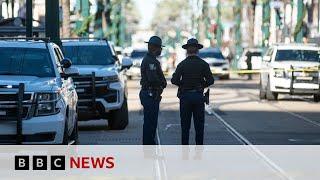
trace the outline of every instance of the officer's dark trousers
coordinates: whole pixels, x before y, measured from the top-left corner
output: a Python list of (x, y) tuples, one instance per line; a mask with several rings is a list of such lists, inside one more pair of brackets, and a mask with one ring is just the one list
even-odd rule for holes
[(196, 133), (196, 144), (199, 145), (203, 145), (204, 125), (204, 100), (203, 93), (199, 92), (185, 92), (181, 94), (180, 101), (180, 115), (181, 119), (182, 141), (182, 145), (188, 145), (189, 143), (189, 135), (191, 123), (191, 119), (193, 115), (194, 122), (194, 125)]
[(143, 131), (143, 144), (146, 145), (155, 145), (156, 143), (155, 139), (157, 126), (159, 109), (160, 100), (156, 100), (148, 95), (148, 91), (141, 90), (139, 96), (140, 96), (140, 100), (143, 107), (144, 116)]

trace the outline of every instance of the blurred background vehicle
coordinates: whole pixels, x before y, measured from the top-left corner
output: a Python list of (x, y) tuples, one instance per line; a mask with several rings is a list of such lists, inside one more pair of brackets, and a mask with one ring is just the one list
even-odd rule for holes
[(132, 59), (133, 66), (126, 72), (128, 79), (132, 79), (134, 77), (139, 77), (141, 76), (140, 71), (141, 63), (143, 58), (146, 54), (148, 52), (147, 49), (133, 49), (130, 55), (131, 61)]
[(221, 50), (218, 48), (206, 48), (201, 50), (200, 49), (199, 56), (207, 62), (210, 66), (210, 68), (215, 77), (217, 77), (221, 79), (229, 79), (230, 77), (229, 73), (230, 67), (229, 61), (223, 57)]

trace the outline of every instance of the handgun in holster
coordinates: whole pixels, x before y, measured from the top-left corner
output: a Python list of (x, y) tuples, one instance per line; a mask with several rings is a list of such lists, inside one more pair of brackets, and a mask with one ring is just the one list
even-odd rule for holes
[(204, 94), (204, 101), (208, 106), (210, 101), (209, 99), (211, 98), (209, 97), (210, 95), (210, 90), (208, 87), (208, 89)]

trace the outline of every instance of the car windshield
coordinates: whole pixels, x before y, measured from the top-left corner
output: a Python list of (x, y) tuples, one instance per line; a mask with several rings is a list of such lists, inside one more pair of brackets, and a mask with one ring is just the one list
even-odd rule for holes
[(224, 58), (221, 52), (219, 51), (200, 51), (199, 54), (200, 57), (203, 58), (211, 58), (220, 59), (224, 59)]
[(48, 50), (44, 49), (28, 48), (0, 48), (0, 75), (13, 75), (26, 76), (49, 77), (54, 77), (55, 73), (51, 59)]
[(318, 51), (312, 50), (278, 50), (275, 59), (275, 61), (304, 61), (319, 62), (319, 55), (320, 55)]
[(131, 57), (131, 58), (136, 59), (141, 59), (146, 55), (147, 51), (148, 50), (141, 50), (137, 51), (139, 50), (134, 50), (133, 52), (132, 50)]
[(72, 62), (72, 64), (77, 65), (110, 65), (115, 63), (115, 59), (112, 56), (111, 49), (107, 47), (109, 46), (64, 46), (63, 49), (65, 57), (70, 58)]

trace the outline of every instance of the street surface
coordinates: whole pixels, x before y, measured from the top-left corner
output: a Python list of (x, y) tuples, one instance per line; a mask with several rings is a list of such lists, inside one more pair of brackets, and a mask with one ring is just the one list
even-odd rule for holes
[[(267, 145), (292, 145), (305, 144), (307, 145), (320, 144), (320, 103), (314, 103), (312, 97), (305, 97), (284, 95), (280, 95), (279, 101), (272, 102), (259, 100), (258, 77), (253, 80), (248, 81), (245, 77), (235, 77), (230, 80), (217, 80), (215, 84), (211, 89), (211, 94), (210, 99), (211, 105), (206, 108), (205, 136), (204, 143), (208, 145), (239, 145), (244, 144)], [(136, 79), (128, 81), (129, 93), (128, 103), (129, 107), (129, 125), (124, 131), (117, 131), (107, 130), (107, 120), (96, 120), (84, 122), (80, 122), (80, 144), (126, 145), (140, 145), (142, 142), (142, 133), (143, 117), (139, 97), (139, 80)], [(170, 78), (168, 78), (168, 86), (164, 91), (160, 109), (158, 129), (158, 143), (162, 145), (180, 145), (180, 127), (179, 102), (176, 96), (177, 88), (170, 83)], [(195, 134), (192, 126), (190, 137), (190, 144), (195, 144), (194, 136)]]

